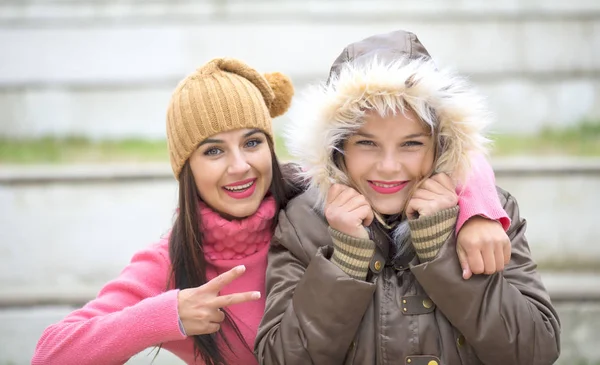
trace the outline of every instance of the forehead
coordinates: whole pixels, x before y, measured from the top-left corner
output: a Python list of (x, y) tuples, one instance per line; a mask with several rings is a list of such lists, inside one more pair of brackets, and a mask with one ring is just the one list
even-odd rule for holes
[(411, 109), (405, 109), (407, 110), (397, 112), (395, 115), (390, 115), (382, 116), (373, 111), (367, 111), (365, 115), (364, 123), (358, 131), (379, 136), (387, 136), (392, 137), (408, 135), (417, 133), (428, 132), (428, 130), (425, 125)]

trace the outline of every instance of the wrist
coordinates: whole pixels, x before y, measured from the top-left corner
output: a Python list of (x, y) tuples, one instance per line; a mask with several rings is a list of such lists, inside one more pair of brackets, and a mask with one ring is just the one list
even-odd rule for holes
[(329, 233), (333, 242), (334, 250), (331, 261), (343, 271), (353, 278), (360, 280), (365, 280), (367, 276), (369, 268), (369, 263), (375, 252), (375, 244), (372, 240), (354, 237), (338, 231), (329, 226)]
[(338, 227), (331, 225), (330, 224), (330, 228), (334, 231), (341, 233), (347, 236), (359, 239), (369, 239), (369, 236), (367, 231), (363, 225), (351, 228), (345, 227)]

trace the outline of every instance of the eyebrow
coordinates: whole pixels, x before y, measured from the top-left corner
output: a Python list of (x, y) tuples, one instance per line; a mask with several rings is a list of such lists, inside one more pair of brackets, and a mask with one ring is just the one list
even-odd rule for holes
[(358, 132), (354, 135), (363, 137), (368, 138), (375, 139), (375, 136), (371, 134), (363, 132)]
[[(198, 147), (199, 147), (206, 144), (214, 144), (225, 143), (225, 141), (217, 139), (215, 139), (207, 138), (198, 145)], [(246, 138), (254, 134), (259, 133), (264, 133), (259, 129), (253, 129), (243, 135), (243, 138)]]
[(422, 137), (429, 137), (430, 135), (426, 133), (420, 132), (422, 133), (416, 133), (405, 136), (404, 139), (408, 139)]

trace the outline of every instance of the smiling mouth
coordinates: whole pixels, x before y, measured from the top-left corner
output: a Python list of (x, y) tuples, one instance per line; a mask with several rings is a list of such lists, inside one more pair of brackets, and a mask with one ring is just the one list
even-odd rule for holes
[(385, 183), (373, 181), (370, 181), (368, 182), (378, 187), (387, 188), (392, 188), (397, 187), (406, 183), (404, 182)]
[(241, 185), (229, 186), (224, 186), (223, 188), (226, 190), (233, 192), (238, 192), (243, 191), (251, 187), (255, 182), (255, 180), (253, 180), (249, 182)]
[(250, 197), (254, 195), (257, 185), (256, 186), (257, 178), (252, 178), (240, 181), (222, 187), (225, 193), (232, 198), (237, 199), (245, 199)]
[(376, 193), (382, 194), (393, 194), (398, 192), (405, 188), (408, 185), (409, 181), (392, 181), (388, 182), (367, 180), (369, 185)]

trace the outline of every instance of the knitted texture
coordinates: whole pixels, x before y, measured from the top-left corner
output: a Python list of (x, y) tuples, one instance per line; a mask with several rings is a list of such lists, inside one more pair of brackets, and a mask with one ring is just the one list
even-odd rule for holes
[(432, 216), (424, 216), (413, 220), (409, 220), (409, 224), (413, 246), (421, 262), (429, 261), (435, 258), (437, 254), (449, 235), (453, 233), (460, 207), (456, 206), (444, 210)]
[(370, 261), (374, 254), (375, 250), (375, 244), (372, 240), (352, 237), (329, 227), (328, 230), (332, 238), (334, 245), (334, 250), (331, 261), (349, 276), (358, 280), (365, 280), (368, 273)]
[(259, 251), (269, 244), (272, 235), (271, 228), (271, 224), (275, 214), (276, 206), (274, 198), (267, 196), (263, 201), (256, 212), (253, 215), (242, 220), (227, 220), (201, 202), (200, 212), (204, 235), (203, 247), (205, 255), (209, 260), (235, 260), (242, 259)]
[(294, 91), (290, 78), (280, 73), (274, 73), (264, 76), (239, 60), (219, 58), (212, 60), (189, 75), (179, 83), (171, 97), (167, 113), (166, 133), (171, 165), (174, 174), (177, 179), (183, 166), (191, 154), (204, 139), (219, 133), (239, 129), (260, 129), (273, 140), (271, 118), (282, 114), (289, 108)]

